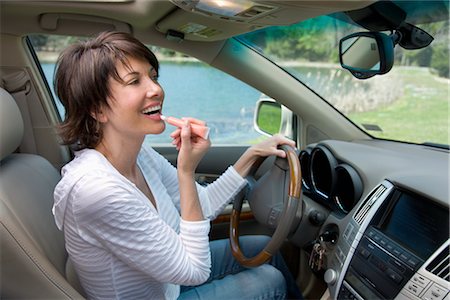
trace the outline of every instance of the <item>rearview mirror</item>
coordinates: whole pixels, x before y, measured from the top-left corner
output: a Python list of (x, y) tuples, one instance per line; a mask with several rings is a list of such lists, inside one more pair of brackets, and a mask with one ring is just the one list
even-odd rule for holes
[(340, 62), (342, 67), (350, 71), (357, 79), (366, 79), (378, 74), (384, 74), (390, 71), (392, 67), (394, 58), (394, 43), (392, 37), (380, 32), (359, 32), (347, 36), (341, 39), (339, 46)]

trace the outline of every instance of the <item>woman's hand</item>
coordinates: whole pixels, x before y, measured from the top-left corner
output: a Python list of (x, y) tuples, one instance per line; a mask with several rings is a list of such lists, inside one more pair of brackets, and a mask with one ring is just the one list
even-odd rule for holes
[(203, 214), (198, 197), (198, 193), (195, 185), (194, 176), (195, 170), (198, 164), (208, 149), (210, 145), (209, 139), (204, 139), (196, 135), (191, 132), (191, 123), (195, 123), (205, 125), (205, 122), (190, 118), (182, 118), (186, 122), (181, 128), (177, 128), (171, 135), (173, 139), (172, 144), (174, 144), (179, 152), (177, 163), (177, 168), (179, 184), (180, 198), (180, 209), (181, 217), (187, 221), (197, 221), (204, 220)]
[(205, 122), (196, 119), (190, 118), (182, 118), (185, 122), (184, 127), (178, 128), (170, 135), (173, 139), (172, 144), (174, 144), (179, 152), (177, 163), (177, 167), (178, 171), (189, 173), (194, 173), (196, 168), (206, 152), (209, 148), (211, 143), (209, 139), (204, 139), (196, 135), (191, 132), (191, 123), (194, 123), (205, 126)]
[(286, 157), (286, 153), (282, 150), (277, 148), (280, 145), (286, 144), (295, 148), (295, 142), (287, 138), (280, 134), (277, 134), (259, 143), (252, 146), (249, 150), (253, 151), (253, 154), (261, 157), (265, 157), (273, 155), (284, 158)]
[(284, 144), (291, 146), (295, 148), (295, 142), (287, 138), (280, 134), (277, 134), (259, 143), (252, 146), (248, 149), (244, 153), (234, 165), (235, 170), (243, 177), (247, 176), (252, 166), (259, 158), (264, 157), (275, 155), (279, 157), (286, 158), (286, 153), (282, 150), (277, 147)]

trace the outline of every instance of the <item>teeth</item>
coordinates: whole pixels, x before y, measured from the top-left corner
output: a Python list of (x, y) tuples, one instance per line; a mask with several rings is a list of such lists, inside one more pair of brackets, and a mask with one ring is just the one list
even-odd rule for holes
[(161, 105), (155, 105), (157, 106), (153, 106), (146, 109), (142, 111), (142, 113), (147, 114), (158, 111), (161, 109)]

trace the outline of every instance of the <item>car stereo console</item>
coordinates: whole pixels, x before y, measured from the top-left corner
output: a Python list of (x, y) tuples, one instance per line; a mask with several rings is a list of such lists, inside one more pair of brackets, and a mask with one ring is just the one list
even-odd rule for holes
[(388, 181), (384, 181), (374, 189), (358, 208), (343, 232), (342, 237), (336, 245), (334, 254), (328, 265), (329, 269), (325, 272), (325, 280), (328, 284), (332, 299), (405, 299), (450, 300), (449, 287), (450, 266), (449, 249), (450, 245), (449, 234), (449, 220), (448, 207), (443, 207), (425, 198), (397, 187)]

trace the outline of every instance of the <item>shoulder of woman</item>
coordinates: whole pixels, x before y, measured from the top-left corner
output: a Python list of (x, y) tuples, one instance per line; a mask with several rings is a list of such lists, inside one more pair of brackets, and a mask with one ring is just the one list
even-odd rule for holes
[(134, 188), (131, 183), (118, 172), (101, 153), (91, 149), (86, 149), (77, 153), (75, 159), (63, 168), (62, 179), (59, 185), (64, 185), (66, 192), (71, 194), (75, 204), (83, 206), (89, 205), (102, 200), (106, 206), (107, 202), (102, 199), (112, 198), (120, 199), (133, 192)]
[(74, 212), (79, 217), (83, 216), (88, 217), (94, 215), (114, 214), (126, 208), (127, 211), (133, 210), (138, 212), (146, 207), (137, 195), (136, 190), (131, 183), (119, 177), (107, 172), (99, 171), (95, 171), (80, 177), (74, 185), (72, 191), (72, 200)]

